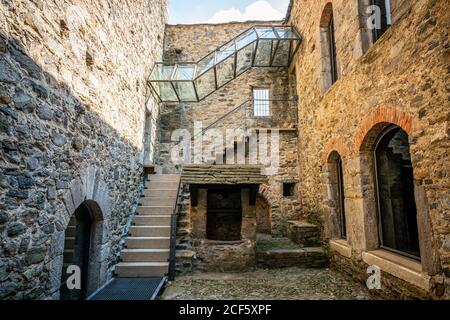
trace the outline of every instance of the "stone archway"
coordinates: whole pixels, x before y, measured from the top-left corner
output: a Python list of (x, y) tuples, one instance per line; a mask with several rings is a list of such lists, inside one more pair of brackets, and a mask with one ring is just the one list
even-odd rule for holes
[(264, 201), (266, 206), (267, 206), (270, 222), (271, 233), (273, 234), (280, 235), (286, 226), (281, 225), (282, 223), (280, 205), (280, 196), (266, 184), (260, 185), (258, 193), (258, 197)]
[(83, 170), (78, 177), (72, 180), (68, 188), (62, 196), (64, 203), (64, 208), (60, 208), (60, 213), (57, 217), (58, 232), (55, 233), (52, 239), (52, 247), (50, 267), (50, 279), (53, 290), (51, 294), (52, 298), (59, 299), (59, 291), (61, 283), (65, 237), (65, 232), (73, 215), (75, 214), (77, 208), (84, 204), (89, 208), (93, 223), (91, 229), (91, 244), (89, 262), (89, 270), (88, 294), (93, 292), (107, 281), (108, 275), (108, 259), (110, 251), (109, 232), (112, 203), (108, 187), (102, 177), (100, 169), (92, 166)]

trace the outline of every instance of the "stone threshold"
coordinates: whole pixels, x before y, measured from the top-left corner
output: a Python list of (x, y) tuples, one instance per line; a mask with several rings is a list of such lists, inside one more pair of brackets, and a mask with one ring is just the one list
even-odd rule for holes
[(341, 239), (338, 239), (334, 240), (330, 240), (329, 245), (330, 243), (330, 250), (336, 252), (342, 256), (347, 258), (351, 258), (352, 254), (352, 249), (351, 247), (346, 240)]
[(378, 266), (381, 270), (398, 278), (414, 285), (428, 292), (430, 291), (431, 287), (430, 283), (431, 277), (422, 271), (422, 267), (420, 262), (391, 252), (389, 251), (380, 249), (380, 250), (371, 251), (362, 253), (362, 260), (369, 265), (373, 265)]

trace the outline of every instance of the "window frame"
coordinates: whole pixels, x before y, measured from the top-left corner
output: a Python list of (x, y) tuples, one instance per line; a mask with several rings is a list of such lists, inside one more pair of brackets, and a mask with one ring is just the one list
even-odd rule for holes
[(378, 29), (374, 28), (371, 33), (372, 33), (372, 44), (373, 44), (379, 40), (384, 34), (392, 25), (392, 6), (390, 0), (370, 0), (369, 5), (372, 6), (376, 6), (380, 7), (381, 11), (381, 29)]
[[(253, 117), (258, 118), (267, 118), (272, 116), (271, 111), (271, 101), (270, 99), (271, 91), (269, 87), (253, 87), (252, 90), (252, 111)], [(263, 97), (267, 96), (267, 99), (256, 99), (255, 92), (258, 92), (256, 91), (267, 92), (267, 94), (262, 94)], [(262, 111), (268, 111), (263, 113)], [(257, 103), (258, 101), (262, 103)]]
[[(418, 238), (419, 246), (419, 257), (412, 254), (393, 248), (384, 245), (383, 236), (383, 227), (382, 214), (380, 192), (380, 187), (378, 163), (378, 159), (377, 155), (378, 149), (380, 144), (388, 134), (395, 130), (402, 129), (402, 128), (396, 125), (390, 125), (381, 132), (377, 138), (374, 146), (373, 155), (374, 174), (375, 192), (376, 208), (377, 212), (377, 230), (378, 234), (379, 248), (384, 250), (389, 251), (402, 256), (407, 257), (420, 262), (422, 259), (422, 254), (420, 251), (420, 234)], [(417, 213), (417, 209), (416, 207), (416, 215)]]

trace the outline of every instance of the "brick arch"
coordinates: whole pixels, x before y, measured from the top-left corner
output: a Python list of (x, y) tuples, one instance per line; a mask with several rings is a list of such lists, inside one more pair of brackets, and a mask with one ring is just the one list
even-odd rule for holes
[(335, 151), (342, 157), (340, 158), (345, 158), (348, 154), (348, 149), (343, 143), (341, 138), (337, 137), (336, 137), (329, 140), (322, 154), (322, 163), (325, 164), (329, 162), (331, 154)]
[(279, 201), (280, 195), (276, 192), (270, 188), (270, 186), (266, 184), (261, 184), (258, 193), (264, 200), (266, 200), (272, 209), (272, 212), (279, 209)]
[(270, 214), (272, 234), (277, 231), (276, 230), (276, 225), (279, 218), (280, 220), (281, 215), (280, 204), (280, 200), (281, 196), (268, 185), (266, 184), (261, 184), (258, 193), (259, 197), (260, 196), (267, 202), (270, 208)]
[(354, 140), (354, 150), (357, 154), (362, 151), (368, 151), (373, 150), (374, 144), (377, 138), (382, 131), (391, 124), (395, 124), (404, 130), (408, 135), (413, 129), (413, 117), (407, 113), (396, 109), (380, 107), (374, 112), (370, 116), (365, 122), (360, 125)]
[(107, 259), (110, 250), (109, 239), (110, 234), (109, 229), (109, 223), (111, 214), (112, 200), (108, 187), (103, 178), (100, 169), (94, 166), (83, 169), (77, 178), (72, 180), (62, 196), (64, 205), (56, 219), (61, 231), (55, 233), (52, 238), (52, 256), (53, 260), (51, 264), (50, 275), (51, 282), (56, 284), (57, 291), (50, 294), (54, 295), (59, 292), (62, 268), (65, 239), (65, 231), (71, 218), (75, 213), (76, 209), (83, 204), (88, 207), (93, 222), (91, 227), (93, 234), (90, 260), (93, 264), (91, 269), (93, 282), (89, 284), (90, 289), (96, 289), (106, 282), (108, 274), (108, 263)]

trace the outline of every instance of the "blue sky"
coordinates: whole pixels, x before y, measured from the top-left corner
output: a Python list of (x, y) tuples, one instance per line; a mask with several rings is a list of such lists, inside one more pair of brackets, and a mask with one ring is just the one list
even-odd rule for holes
[(289, 2), (289, 0), (170, 0), (169, 16), (169, 24), (214, 23), (234, 21), (257, 20), (281, 20), (285, 16)]

